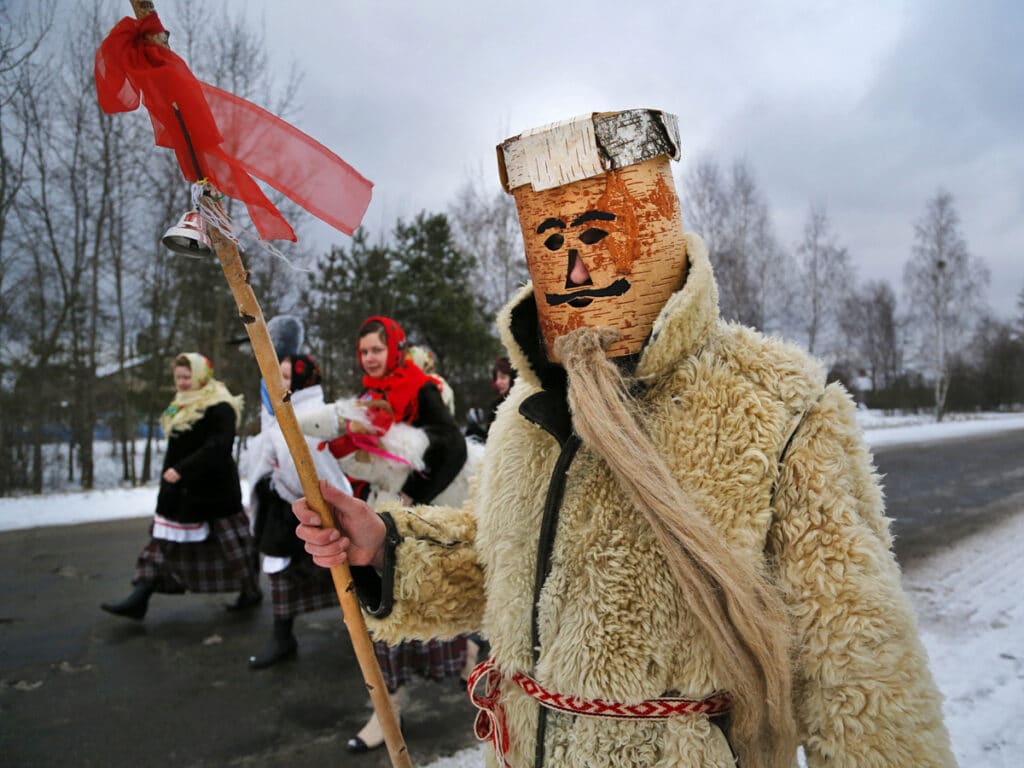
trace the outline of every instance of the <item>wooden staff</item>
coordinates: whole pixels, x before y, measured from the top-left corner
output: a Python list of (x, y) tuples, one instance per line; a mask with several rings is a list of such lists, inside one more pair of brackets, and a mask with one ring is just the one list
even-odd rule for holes
[[(308, 446), (299, 426), (290, 402), (290, 391), (285, 389), (279, 362), (258, 301), (249, 283), (249, 271), (245, 268), (236, 245), (215, 227), (207, 227), (211, 241), (233, 295), (271, 399), (274, 411), (294, 462), (309, 506), (319, 515), (325, 526), (334, 527), (334, 520), (319, 489), (318, 479)], [(381, 724), (392, 765), (396, 768), (412, 768), (410, 757), (392, 708), (358, 600), (348, 563), (330, 569), (349, 635), (375, 711)], [(155, 12), (154, 4), (148, 0), (130, 0), (137, 20)], [(151, 36), (152, 42), (168, 47), (165, 34)]]

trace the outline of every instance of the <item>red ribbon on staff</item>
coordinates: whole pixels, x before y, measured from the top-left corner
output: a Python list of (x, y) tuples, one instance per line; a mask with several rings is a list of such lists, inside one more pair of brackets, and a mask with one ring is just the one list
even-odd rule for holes
[(297, 240), (293, 229), (252, 177), (262, 180), (322, 220), (349, 235), (359, 226), (370, 200), (373, 184), (317, 141), (253, 103), (198, 80), (181, 58), (169, 49), (151, 42), (147, 37), (165, 31), (155, 12), (141, 20), (125, 17), (113, 28), (96, 53), (95, 76), (99, 106), (108, 114), (133, 111), (142, 103), (150, 114), (156, 145), (173, 149), (185, 179), (198, 181), (185, 135), (173, 110), (178, 108), (202, 174), (222, 193), (244, 202), (261, 238)]

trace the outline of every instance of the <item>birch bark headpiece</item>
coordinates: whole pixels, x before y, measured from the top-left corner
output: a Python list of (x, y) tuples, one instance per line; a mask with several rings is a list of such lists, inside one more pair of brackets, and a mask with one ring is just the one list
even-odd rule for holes
[(541, 326), (549, 359), (558, 360), (553, 346), (556, 339), (580, 327), (611, 327), (619, 332), (619, 339), (608, 347), (608, 357), (618, 357), (639, 352), (663, 304), (678, 287), (685, 271), (686, 255), (681, 215), (669, 161), (680, 156), (677, 118), (657, 110), (637, 109), (620, 112), (596, 113), (530, 130), (503, 142), (498, 148), (499, 171), (504, 188), (515, 197)]

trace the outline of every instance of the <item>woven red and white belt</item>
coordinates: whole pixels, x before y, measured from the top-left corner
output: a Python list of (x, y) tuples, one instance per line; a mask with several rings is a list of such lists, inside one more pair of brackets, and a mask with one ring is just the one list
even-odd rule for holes
[[(728, 693), (719, 692), (698, 700), (670, 697), (650, 699), (634, 704), (627, 704), (599, 699), (585, 699), (549, 691), (530, 676), (517, 672), (508, 677), (525, 692), (547, 708), (576, 715), (622, 719), (646, 719), (661, 720), (679, 716), (702, 714), (709, 716), (723, 714), (732, 708), (732, 700)], [(491, 658), (476, 666), (471, 674), (467, 685), (470, 699), (478, 710), (474, 725), (474, 732), (480, 741), (491, 741), (500, 765), (509, 766), (504, 757), (509, 747), (509, 736), (505, 721), (505, 715), (499, 700), (501, 682), (505, 677)], [(483, 691), (476, 691), (482, 681)]]

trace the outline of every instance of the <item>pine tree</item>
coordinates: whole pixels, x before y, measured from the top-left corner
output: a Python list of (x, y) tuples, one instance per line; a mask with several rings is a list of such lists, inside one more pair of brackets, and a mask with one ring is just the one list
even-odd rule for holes
[(498, 350), (492, 316), (486, 310), (484, 300), (474, 278), (477, 263), (475, 257), (462, 251), (455, 243), (447, 215), (422, 212), (411, 223), (397, 222), (393, 235), (396, 263), (396, 284), (400, 292), (396, 316), (415, 343), (424, 343), (432, 349), (437, 359), (439, 372), (451, 383), (457, 395), (461, 392), (464, 396), (457, 400), (457, 408), (464, 409), (473, 382), (485, 376)]

